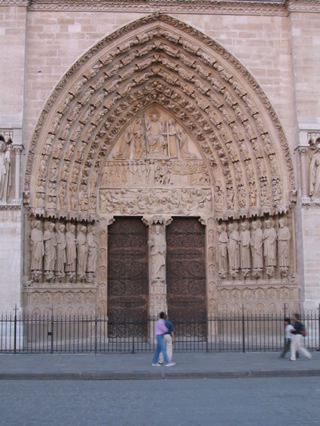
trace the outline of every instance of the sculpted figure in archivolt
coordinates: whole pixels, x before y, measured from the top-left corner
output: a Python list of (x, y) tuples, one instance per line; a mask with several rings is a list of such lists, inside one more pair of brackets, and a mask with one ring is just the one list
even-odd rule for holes
[(155, 229), (155, 233), (152, 234), (149, 241), (151, 260), (151, 275), (153, 280), (160, 281), (165, 281), (166, 255), (166, 244), (164, 236), (159, 225), (156, 225)]

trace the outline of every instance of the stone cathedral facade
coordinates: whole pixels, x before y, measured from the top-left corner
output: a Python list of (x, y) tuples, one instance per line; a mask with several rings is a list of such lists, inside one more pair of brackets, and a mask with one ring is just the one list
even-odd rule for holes
[(135, 1), (29, 0), (2, 0), (0, 4), (1, 25), (0, 184), (0, 265), (0, 308), (3, 313), (16, 308), (28, 314), (109, 315), (157, 315), (160, 310), (186, 314), (191, 310), (210, 316), (230, 312), (262, 313), (316, 309), (320, 302), (320, 82), (317, 57), (320, 41), (320, 2), (316, 0)]

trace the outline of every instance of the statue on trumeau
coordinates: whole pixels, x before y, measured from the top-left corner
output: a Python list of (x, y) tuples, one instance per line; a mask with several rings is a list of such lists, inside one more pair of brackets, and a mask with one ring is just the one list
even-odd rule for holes
[(165, 277), (166, 269), (166, 243), (164, 235), (161, 231), (161, 226), (156, 224), (155, 229), (150, 238), (149, 242), (151, 261), (151, 274), (152, 280), (157, 281), (165, 281), (166, 275)]

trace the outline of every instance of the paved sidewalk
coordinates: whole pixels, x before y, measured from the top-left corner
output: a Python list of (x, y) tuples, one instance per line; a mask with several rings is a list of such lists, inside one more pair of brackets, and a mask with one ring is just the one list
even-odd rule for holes
[(320, 352), (312, 352), (312, 361), (302, 357), (294, 362), (289, 361), (289, 353), (285, 359), (279, 359), (280, 353), (261, 352), (247, 353), (236, 352), (232, 353), (215, 352), (211, 353), (182, 353), (176, 352), (174, 356), (175, 367), (151, 367), (153, 353), (121, 354), (112, 353), (96, 354), (0, 354), (0, 380), (139, 380), (199, 378), (280, 377), (315, 376), (320, 376)]

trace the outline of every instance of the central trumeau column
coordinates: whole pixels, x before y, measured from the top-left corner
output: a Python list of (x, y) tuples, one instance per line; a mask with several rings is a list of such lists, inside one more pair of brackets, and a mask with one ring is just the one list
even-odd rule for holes
[(143, 222), (149, 226), (149, 237), (148, 241), (149, 249), (149, 316), (158, 316), (160, 311), (167, 311), (167, 293), (166, 270), (166, 256), (167, 252), (166, 245), (166, 226), (170, 224), (172, 220), (170, 216), (155, 215), (153, 216), (143, 217)]

